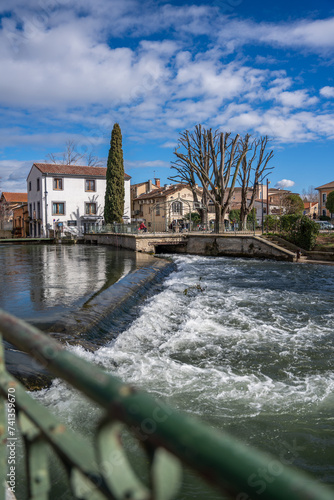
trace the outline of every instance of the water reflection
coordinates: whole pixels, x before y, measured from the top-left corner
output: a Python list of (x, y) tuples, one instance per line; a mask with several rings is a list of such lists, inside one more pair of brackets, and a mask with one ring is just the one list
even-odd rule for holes
[(147, 264), (152, 257), (137, 254), (130, 251), (117, 249), (110, 247), (94, 247), (82, 245), (67, 246), (63, 245), (1, 245), (0, 250), (0, 307), (20, 318), (40, 324), (57, 320), (74, 309), (81, 307), (88, 299), (109, 287), (127, 274)]

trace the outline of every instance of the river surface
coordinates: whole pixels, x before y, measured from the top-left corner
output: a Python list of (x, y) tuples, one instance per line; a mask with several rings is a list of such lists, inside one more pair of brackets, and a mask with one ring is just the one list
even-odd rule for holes
[(8, 312), (17, 316), (44, 329), (82, 307), (93, 296), (100, 293), (133, 271), (149, 264), (152, 260), (151, 256), (105, 246), (75, 245), (14, 245), (2, 244), (0, 248), (0, 307)]
[[(245, 442), (271, 453), (281, 461), (298, 467), (308, 472), (316, 479), (334, 485), (334, 355), (334, 294), (333, 267), (310, 264), (299, 264), (243, 259), (188, 256), (173, 256), (177, 268), (155, 289), (155, 294), (141, 303), (135, 318), (116, 339), (92, 353), (79, 346), (68, 347), (79, 355), (103, 366), (113, 374), (145, 390), (176, 408), (198, 417), (214, 427), (228, 432)], [(51, 387), (34, 395), (73, 428), (91, 438), (94, 426), (100, 415), (100, 411), (58, 380)], [(216, 493), (195, 480), (186, 471), (186, 484), (178, 498), (219, 498)], [(102, 249), (98, 247), (90, 249), (98, 253)], [(54, 481), (61, 480), (55, 471)], [(78, 304), (75, 300), (70, 307)]]

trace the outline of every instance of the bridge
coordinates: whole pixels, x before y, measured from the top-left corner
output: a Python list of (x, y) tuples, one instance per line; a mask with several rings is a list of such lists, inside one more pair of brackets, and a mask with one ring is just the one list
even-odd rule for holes
[(294, 261), (296, 257), (295, 252), (289, 250), (256, 234), (224, 233), (215, 234), (211, 233), (145, 233), (141, 234), (111, 233), (97, 233), (85, 235), (85, 242), (95, 244), (105, 244), (128, 249), (140, 252), (155, 253), (184, 253), (197, 255), (247, 257), (266, 258), (278, 260)]

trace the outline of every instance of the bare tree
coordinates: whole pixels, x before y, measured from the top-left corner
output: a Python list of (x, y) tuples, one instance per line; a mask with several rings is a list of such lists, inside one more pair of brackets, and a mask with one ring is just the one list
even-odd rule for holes
[(96, 167), (100, 167), (104, 166), (106, 162), (102, 159), (92, 154), (94, 153), (90, 152), (85, 156), (85, 160), (88, 166)]
[(46, 157), (46, 161), (57, 164), (68, 165), (75, 165), (81, 162), (85, 163), (89, 166), (98, 167), (103, 165), (104, 163), (102, 159), (100, 159), (91, 152), (87, 153), (80, 153), (77, 149), (77, 144), (72, 140), (67, 140), (66, 143), (65, 151), (59, 154), (49, 153)]
[[(202, 202), (207, 207), (210, 200), (215, 210), (215, 231), (218, 232), (223, 227), (222, 222), (231, 203), (240, 166), (242, 161), (248, 150), (249, 135), (242, 142), (238, 133), (233, 139), (230, 133), (212, 132), (212, 129), (207, 130), (197, 125), (194, 133), (184, 132), (179, 140), (179, 145), (174, 152), (177, 158), (172, 164), (172, 168), (176, 169), (178, 173), (172, 180), (185, 180), (191, 187), (198, 181), (203, 191)], [(178, 151), (182, 145), (186, 152)]]
[(302, 191), (302, 195), (301, 197), (304, 202), (307, 202), (314, 203), (318, 202), (319, 196), (318, 192), (315, 190), (314, 186), (310, 185), (307, 190), (303, 189)]
[[(177, 171), (177, 175), (169, 177), (169, 180), (188, 184), (192, 192), (194, 201), (201, 218), (201, 224), (207, 224), (208, 200), (207, 192), (208, 186), (208, 182), (204, 179), (203, 181), (204, 185), (200, 191), (198, 188), (198, 182), (197, 169), (209, 173), (210, 167), (210, 153), (207, 132), (201, 125), (197, 125), (193, 133), (186, 131), (180, 134), (177, 147), (174, 152), (177, 158), (176, 162), (172, 162), (172, 168)], [(183, 153), (178, 150), (183, 147)]]
[[(242, 229), (246, 229), (247, 217), (253, 208), (257, 192), (256, 188), (260, 179), (263, 181), (274, 167), (269, 167), (268, 164), (274, 155), (273, 151), (266, 152), (266, 150), (269, 140), (267, 136), (258, 139), (254, 139), (250, 145), (249, 150), (250, 155), (244, 155), (239, 172), (239, 182), (241, 186), (241, 196), (240, 221)], [(249, 143), (250, 136), (246, 135), (245, 139), (241, 139), (242, 144), (246, 139)]]

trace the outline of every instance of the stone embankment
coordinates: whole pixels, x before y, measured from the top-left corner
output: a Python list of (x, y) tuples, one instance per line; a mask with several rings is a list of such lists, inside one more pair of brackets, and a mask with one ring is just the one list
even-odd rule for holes
[(278, 260), (293, 261), (297, 258), (295, 252), (286, 249), (273, 242), (266, 240), (260, 236), (249, 234), (236, 235), (234, 234), (197, 234), (180, 233), (174, 234), (163, 233), (159, 234), (130, 235), (124, 234), (91, 234), (85, 236), (85, 242), (93, 244), (104, 244), (133, 250), (139, 252), (144, 252), (157, 254), (162, 253), (178, 253), (213, 256), (225, 256), (258, 258), (264, 258)]

